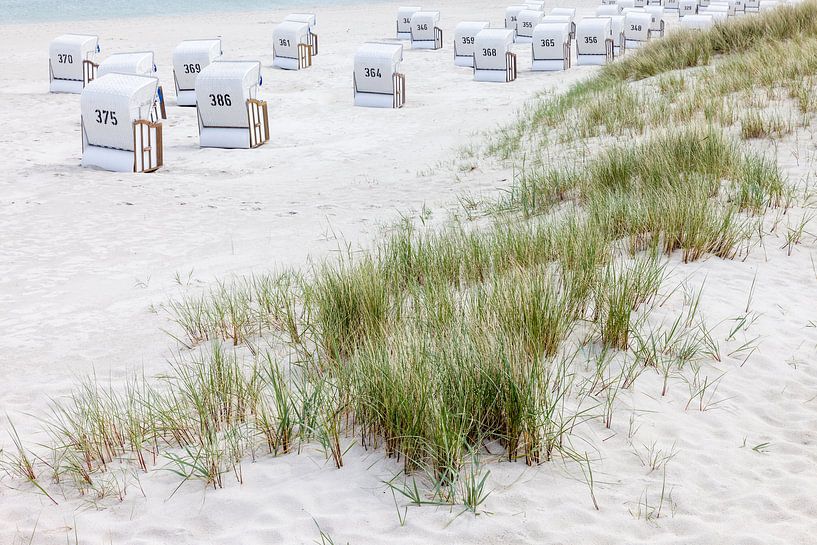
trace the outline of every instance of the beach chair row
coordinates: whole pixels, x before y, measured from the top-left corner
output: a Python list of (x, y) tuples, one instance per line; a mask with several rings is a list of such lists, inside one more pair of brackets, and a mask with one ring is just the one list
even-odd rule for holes
[[(653, 38), (664, 36), (667, 16), (676, 14), (685, 28), (703, 29), (732, 16), (767, 10), (784, 3), (777, 0), (604, 0), (594, 16), (576, 20), (576, 9), (567, 7), (555, 7), (546, 15), (543, 2), (533, 1), (510, 6), (505, 10), (504, 28), (492, 28), (488, 21), (467, 21), (459, 23), (454, 30), (454, 65), (472, 68), (475, 81), (512, 82), (518, 77), (517, 55), (511, 48), (518, 43), (531, 44), (531, 71), (554, 71), (569, 69), (575, 54), (577, 65), (599, 65), (609, 63), (631, 49), (638, 49)], [(403, 107), (406, 99), (406, 79), (399, 69), (403, 58), (402, 43), (364, 43), (355, 56), (354, 93), (356, 105), (392, 108)], [(413, 49), (440, 49), (443, 44), (443, 31), (439, 27), (439, 12), (413, 6), (398, 8), (396, 23), (396, 39), (409, 40)]]
[[(49, 54), (49, 76), (51, 92), (81, 93), (85, 85), (97, 77), (110, 73), (122, 73), (149, 76), (154, 76), (157, 71), (153, 51), (113, 53), (99, 63), (95, 61), (101, 50), (98, 37), (91, 35), (67, 34), (58, 37), (51, 42)], [(289, 15), (273, 29), (272, 40), (273, 65), (281, 69), (296, 70), (311, 66), (313, 57), (318, 54), (318, 37), (315, 31), (317, 22), (314, 14), (298, 13)], [(181, 105), (195, 105), (193, 87), (197, 75), (203, 67), (222, 57), (223, 51), (220, 39), (186, 40), (173, 51), (173, 70), (177, 96)]]
[[(711, 0), (686, 11), (685, 0), (666, 0), (663, 6), (652, 0), (638, 6), (639, 0), (607, 0), (593, 16), (576, 21), (573, 8), (557, 8), (545, 15), (540, 2), (507, 8), (504, 28), (491, 28), (487, 21), (469, 21), (458, 24), (454, 32), (454, 65), (472, 68), (476, 81), (510, 82), (517, 78), (516, 54), (511, 49), (514, 43), (531, 44), (533, 70), (562, 70), (570, 68), (574, 41), (577, 64), (605, 64), (631, 48), (637, 48), (655, 36), (664, 35), (664, 12), (678, 10), (678, 17), (692, 21), (691, 28), (698, 28), (751, 10), (753, 0)], [(166, 108), (152, 52), (116, 53), (97, 65), (94, 58), (101, 51), (96, 36), (64, 35), (50, 44), (49, 71), (52, 92), (80, 93), (83, 157), (83, 165), (124, 172), (152, 172), (163, 166), (162, 119), (166, 118)], [(262, 82), (260, 61), (225, 61), (220, 39), (184, 40), (173, 52), (174, 81), (178, 106), (196, 106), (201, 147), (256, 148), (269, 140), (269, 121), (267, 103), (258, 97)], [(398, 108), (405, 104), (406, 80), (399, 70), (403, 57), (403, 43), (391, 41), (365, 43), (356, 51), (353, 76), (354, 104), (360, 106)], [(297, 14), (297, 19), (284, 21), (274, 32), (274, 64), (286, 70), (308, 67), (318, 47), (314, 14)], [(441, 49), (442, 31), (438, 25), (440, 14), (415, 8), (399, 8), (397, 19), (396, 38), (411, 40), (413, 49)], [(780, 3), (772, 0), (758, 0), (758, 10), (772, 9)]]
[[(97, 65), (95, 57), (101, 49), (95, 36), (66, 35), (55, 39), (51, 46), (50, 63), (51, 90), (55, 92), (80, 92), (83, 156), (82, 164), (114, 171), (152, 172), (163, 166), (162, 119), (167, 118), (164, 94), (155, 75), (157, 70), (152, 52), (115, 53)], [(173, 51), (173, 73), (178, 106), (196, 106), (201, 147), (255, 148), (269, 140), (268, 104), (257, 97), (262, 82), (260, 62), (222, 61), (223, 51), (220, 39), (185, 40)], [(354, 104), (361, 106), (396, 108), (405, 104), (405, 77), (398, 71), (403, 58), (403, 44), (398, 42), (375, 42), (362, 45), (356, 53), (353, 72)], [(455, 47), (455, 64), (472, 67), (478, 81), (513, 81), (516, 77), (516, 58), (510, 47), (516, 41), (521, 41), (515, 28), (489, 28), (486, 23), (459, 25), (455, 33), (458, 39), (472, 46), (469, 55), (460, 47)], [(438, 12), (414, 12), (408, 15), (405, 7), (398, 11), (397, 37), (410, 39), (413, 49), (439, 49), (442, 45), (442, 32), (438, 26)], [(282, 68), (297, 69), (304, 67), (302, 53), (292, 48), (287, 34), (278, 31), (290, 31), (286, 21), (274, 31), (274, 64)], [(311, 52), (318, 50), (313, 15), (306, 26), (295, 29), (299, 42)], [(564, 23), (565, 35), (575, 33), (574, 9), (561, 13), (551, 13)], [(415, 25), (415, 29), (400, 24), (407, 20)]]
[(761, 12), (769, 10), (786, 3), (796, 3), (801, 0), (602, 0), (602, 4), (596, 11), (597, 16), (623, 16), (629, 11), (643, 9), (648, 12), (656, 13), (658, 9), (663, 9), (665, 14), (677, 15), (680, 21), (680, 26), (687, 29), (698, 30), (709, 28), (715, 24), (734, 16)]

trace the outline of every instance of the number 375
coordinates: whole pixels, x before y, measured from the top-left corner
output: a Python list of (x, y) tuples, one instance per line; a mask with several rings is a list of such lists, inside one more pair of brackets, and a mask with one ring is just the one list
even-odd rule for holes
[(95, 111), (96, 117), (96, 123), (101, 124), (116, 126), (118, 122), (115, 111), (104, 110), (96, 109)]

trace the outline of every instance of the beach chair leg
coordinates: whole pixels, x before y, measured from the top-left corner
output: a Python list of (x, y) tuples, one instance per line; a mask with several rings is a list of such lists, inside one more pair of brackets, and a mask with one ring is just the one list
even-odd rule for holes
[(94, 80), (96, 76), (98, 67), (99, 65), (89, 60), (84, 60), (82, 65), (83, 69), (83, 87), (85, 87), (89, 82)]
[(406, 98), (405, 95), (406, 89), (405, 76), (401, 73), (395, 73), (393, 76), (393, 108), (399, 108), (404, 107)]
[(506, 52), (506, 82), (510, 82), (514, 81), (517, 77), (517, 58), (515, 53), (511, 52)]
[(134, 158), (133, 171), (139, 173), (149, 173), (154, 172), (163, 166), (163, 153), (162, 124), (159, 122), (153, 122), (146, 120), (136, 120), (133, 124)]
[(313, 56), (317, 56), (318, 54), (318, 46), (319, 40), (318, 35), (314, 33), (310, 33), (311, 40), (311, 44), (313, 48), (312, 52)]
[(161, 119), (166, 120), (167, 118), (166, 106), (164, 98), (163, 88), (160, 84), (157, 89), (157, 93), (159, 101), (159, 105), (161, 117)]
[(269, 138), (269, 130), (268, 109), (267, 102), (255, 99), (247, 99), (247, 108), (249, 127), (249, 142), (250, 148), (256, 148), (268, 142)]
[(298, 44), (298, 68), (301, 69), (309, 67), (312, 65), (313, 46), (309, 44)]

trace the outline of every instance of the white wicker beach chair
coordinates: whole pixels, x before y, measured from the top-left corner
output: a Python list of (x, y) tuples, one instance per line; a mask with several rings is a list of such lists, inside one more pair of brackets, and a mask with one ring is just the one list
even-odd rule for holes
[(406, 87), (405, 76), (399, 72), (400, 65), (403, 59), (403, 46), (398, 43), (365, 43), (357, 51), (354, 58), (353, 84), (354, 92), (354, 104), (357, 106), (387, 108), (400, 108), (405, 104), (406, 94)]
[(181, 42), (173, 51), (173, 60), (174, 81), (178, 106), (196, 106), (195, 84), (198, 74), (210, 64), (221, 58), (222, 54), (222, 45), (220, 39), (202, 39), (200, 40), (188, 40)]
[(533, 33), (532, 52), (532, 71), (555, 71), (568, 69), (571, 65), (571, 25), (566, 22), (552, 22), (548, 23), (542, 23), (536, 26)]
[(443, 31), (438, 27), (440, 16), (439, 11), (420, 11), (414, 13), (411, 18), (411, 45), (412, 49), (429, 49), (436, 50), (443, 48)]
[(66, 34), (55, 38), (51, 43), (49, 49), (49, 75), (50, 93), (70, 93), (79, 94), (87, 82), (95, 78), (97, 65), (94, 61), (95, 57), (100, 51), (98, 37), (93, 35)]
[(261, 63), (254, 61), (219, 61), (211, 64), (202, 70), (196, 81), (197, 109), (201, 147), (234, 148), (250, 149), (260, 146), (269, 141), (269, 124), (267, 103), (258, 98), (261, 82)]
[(312, 46), (310, 42), (310, 28), (308, 22), (290, 21), (283, 21), (273, 29), (273, 66), (288, 70), (298, 70), (310, 67), (312, 63)]
[[(577, 65), (602, 65), (613, 61), (615, 55), (614, 46), (614, 35), (612, 29), (612, 17), (594, 17), (592, 18), (583, 18), (577, 23), (576, 38)], [(623, 17), (617, 16), (618, 18), (623, 19)]]
[(454, 35), (454, 65), (473, 68), (474, 50), (475, 37), (478, 32), (489, 27), (489, 22), (485, 21), (472, 22), (460, 22), (456, 27)]
[(162, 123), (150, 119), (157, 95), (158, 80), (154, 77), (112, 73), (100, 76), (87, 84), (83, 90), (80, 99), (81, 110), (83, 151), (82, 164), (118, 172), (152, 172), (163, 166)]
[(475, 40), (474, 63), (474, 77), (475, 81), (499, 82), (510, 82), (515, 80), (517, 76), (517, 57), (511, 50), (514, 40), (514, 30), (507, 29), (484, 29), (477, 34)]

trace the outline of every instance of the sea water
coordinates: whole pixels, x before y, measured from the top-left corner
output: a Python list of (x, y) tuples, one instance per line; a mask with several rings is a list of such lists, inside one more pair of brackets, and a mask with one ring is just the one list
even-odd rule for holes
[(74, 0), (70, 1), (52, 0), (0, 0), (0, 23), (18, 23), (46, 21), (105, 19), (151, 15), (243, 11), (252, 11), (302, 5), (309, 6), (350, 3), (354, 0)]

